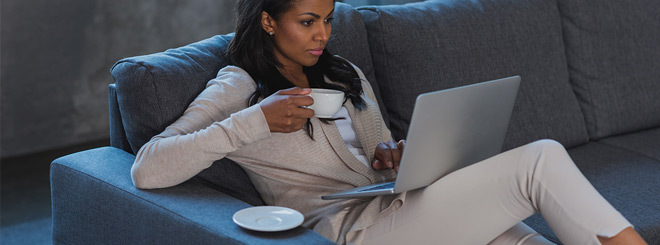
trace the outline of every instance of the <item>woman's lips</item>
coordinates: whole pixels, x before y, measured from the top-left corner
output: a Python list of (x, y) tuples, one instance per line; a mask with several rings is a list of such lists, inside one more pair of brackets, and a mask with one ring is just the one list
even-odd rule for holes
[(309, 53), (313, 55), (318, 56), (322, 55), (324, 48), (318, 48), (314, 49), (308, 50)]

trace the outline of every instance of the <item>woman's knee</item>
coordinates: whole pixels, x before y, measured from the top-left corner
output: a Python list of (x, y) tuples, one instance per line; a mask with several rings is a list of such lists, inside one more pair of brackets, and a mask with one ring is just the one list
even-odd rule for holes
[(529, 160), (528, 163), (535, 168), (539, 164), (543, 164), (547, 162), (553, 162), (549, 165), (560, 166), (566, 163), (572, 163), (568, 154), (564, 146), (560, 143), (554, 140), (550, 139), (544, 139), (542, 140), (538, 140), (526, 145), (526, 156), (525, 158)]
[(563, 145), (555, 140), (551, 139), (540, 139), (542, 140), (537, 140), (531, 143), (532, 144), (537, 144), (541, 145), (545, 147), (559, 147), (563, 149), (564, 147)]
[(528, 146), (536, 150), (540, 153), (549, 152), (556, 152), (554, 153), (560, 152), (562, 153), (566, 151), (565, 147), (560, 143), (552, 139), (541, 139), (528, 144)]

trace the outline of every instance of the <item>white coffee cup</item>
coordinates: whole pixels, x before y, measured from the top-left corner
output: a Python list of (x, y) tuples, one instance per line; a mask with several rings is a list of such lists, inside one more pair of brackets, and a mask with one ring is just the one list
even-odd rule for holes
[(308, 107), (309, 108), (314, 110), (314, 115), (319, 118), (332, 118), (340, 109), (343, 103), (344, 99), (344, 92), (338, 90), (317, 88), (312, 88), (312, 92), (308, 95), (314, 99), (314, 104)]

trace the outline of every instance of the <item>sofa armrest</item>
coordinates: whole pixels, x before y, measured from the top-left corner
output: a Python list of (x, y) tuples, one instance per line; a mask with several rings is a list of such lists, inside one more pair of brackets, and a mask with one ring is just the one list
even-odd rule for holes
[(102, 147), (72, 154), (54, 160), (51, 165), (51, 192), (53, 215), (53, 242), (57, 244), (89, 244), (99, 242), (107, 243), (152, 244), (261, 244), (332, 244), (329, 240), (308, 229), (300, 227), (288, 231), (271, 233), (250, 231), (241, 228), (233, 223), (232, 216), (235, 212), (250, 205), (204, 185), (194, 179), (170, 188), (151, 190), (141, 190), (134, 187), (130, 177), (130, 169), (134, 159), (133, 155), (114, 147)]

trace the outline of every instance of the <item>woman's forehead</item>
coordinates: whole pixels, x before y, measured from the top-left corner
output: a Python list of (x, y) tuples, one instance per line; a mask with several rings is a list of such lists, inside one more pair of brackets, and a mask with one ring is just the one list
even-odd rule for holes
[(329, 14), (334, 10), (334, 0), (294, 0), (290, 9), (288, 12), (291, 14), (300, 15), (307, 13), (312, 13), (320, 16), (325, 17)]

